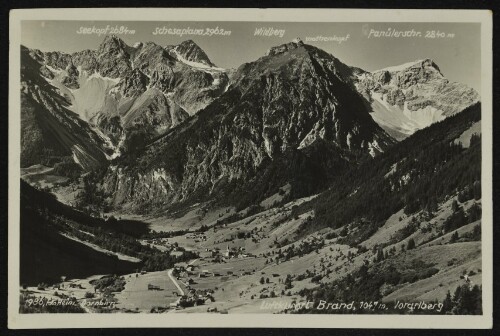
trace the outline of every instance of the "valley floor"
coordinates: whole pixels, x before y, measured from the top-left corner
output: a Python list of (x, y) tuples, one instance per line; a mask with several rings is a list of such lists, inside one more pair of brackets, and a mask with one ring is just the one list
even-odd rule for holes
[[(383, 262), (403, 273), (416, 272), (414, 279), (394, 286), (385, 286), (381, 301), (389, 303), (398, 301), (411, 302), (444, 300), (448, 291), (453, 293), (460, 285), (481, 285), (481, 241), (449, 241), (454, 231), (441, 235), (439, 226), (450, 214), (449, 203), (443, 204), (432, 218), (423, 218), (422, 214), (406, 216), (401, 212), (394, 214), (379, 230), (363, 243), (365, 250), (340, 243), (338, 238), (325, 239), (334, 230), (324, 229), (311, 234), (300, 234), (300, 226), (311, 219), (312, 213), (305, 213), (299, 216), (291, 216), (293, 207), (311, 199), (307, 197), (278, 207), (270, 207), (256, 214), (214, 225), (220, 218), (224, 219), (235, 211), (226, 209), (205, 213), (201, 211), (201, 205), (187, 212), (183, 217), (167, 220), (155, 219), (156, 228), (162, 227), (160, 232), (177, 231), (181, 226), (170, 223), (178, 222), (191, 231), (173, 237), (144, 239), (140, 242), (173, 254), (182, 254), (182, 250), (189, 250), (197, 253), (200, 258), (175, 266), (182, 271), (173, 273), (173, 269), (157, 272), (142, 272), (123, 275), (124, 287), (122, 291), (113, 293), (113, 312), (202, 312), (213, 311), (225, 313), (270, 313), (283, 312), (287, 306), (308, 301), (302, 291), (340, 280), (359, 269), (366, 263), (377, 265), (374, 246), (384, 246), (385, 251), (399, 251)], [(212, 293), (215, 302), (205, 301), (203, 305), (181, 308), (175, 306), (180, 296), (190, 293)], [(79, 287), (65, 293), (80, 300), (85, 300), (85, 293), (94, 291), (89, 281), (100, 277), (96, 276), (90, 278), (68, 282), (66, 288), (71, 282)], [(407, 237), (394, 239), (400, 231), (415, 221), (430, 230), (417, 230)], [(462, 236), (473, 230), (481, 221), (477, 221), (455, 230)], [(52, 296), (61, 290), (45, 291), (29, 288), (33, 295)], [(417, 248), (401, 252), (401, 246), (407, 245), (410, 238), (416, 241)], [(435, 273), (420, 278), (419, 273), (425, 273), (431, 266), (436, 269)], [(465, 209), (471, 207), (474, 201), (463, 203)], [(198, 231), (202, 224), (209, 228), (205, 231)], [(148, 290), (148, 285), (158, 286), (156, 290)]]

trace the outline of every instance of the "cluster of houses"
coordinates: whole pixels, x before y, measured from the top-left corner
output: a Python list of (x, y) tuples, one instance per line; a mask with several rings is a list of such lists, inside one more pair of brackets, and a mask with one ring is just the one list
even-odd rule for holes
[(210, 250), (206, 248), (206, 251), (211, 253), (211, 257), (214, 258), (213, 262), (222, 262), (226, 259), (235, 258), (241, 258), (256, 257), (252, 254), (246, 252), (244, 247), (229, 247), (229, 245), (227, 245), (226, 250), (222, 251), (217, 247), (214, 248)]
[(222, 274), (218, 272), (213, 272), (206, 270), (200, 270), (196, 271), (197, 266), (193, 265), (189, 265), (185, 266), (181, 265), (176, 265), (172, 273), (178, 280), (182, 280), (180, 279), (183, 278), (187, 279), (183, 283), (188, 289), (191, 285), (197, 282), (193, 279), (196, 277), (200, 278), (211, 277), (215, 277), (222, 276)]
[(214, 291), (210, 289), (201, 290), (197, 290), (187, 285), (187, 294), (181, 295), (176, 292), (173, 293), (179, 297), (176, 302), (169, 304), (173, 308), (183, 308), (200, 305), (207, 304), (216, 301), (213, 295)]
[(194, 233), (196, 234), (188, 235), (185, 237), (188, 239), (194, 239), (195, 244), (196, 243), (200, 242), (207, 241), (207, 236), (203, 234), (198, 233)]
[(146, 239), (145, 242), (146, 244), (150, 244), (158, 248), (158, 247), (162, 247), (166, 250), (170, 250), (175, 251), (178, 244), (170, 244), (167, 238), (153, 238), (151, 239)]

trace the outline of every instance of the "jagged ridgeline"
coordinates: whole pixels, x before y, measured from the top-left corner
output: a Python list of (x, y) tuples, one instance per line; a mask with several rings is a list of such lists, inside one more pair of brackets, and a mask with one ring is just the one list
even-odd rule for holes
[(139, 155), (125, 155), (117, 165), (109, 170), (103, 185), (116, 206), (133, 203), (140, 209), (164, 207), (181, 202), (197, 202), (209, 199), (239, 200), (242, 208), (276, 191), (288, 182), (292, 182), (295, 197), (318, 190), (330, 179), (338, 175), (362, 156), (379, 153), (393, 144), (394, 140), (373, 121), (369, 114), (369, 110), (352, 84), (353, 70), (322, 50), (297, 42), (270, 49), (267, 55), (254, 62), (244, 64), (235, 71), (226, 92), (186, 122), (148, 144)]
[(317, 193), (365, 160), (379, 155), (416, 131), (460, 112), (478, 101), (478, 94), (467, 86), (447, 80), (433, 61), (428, 59), (371, 72), (346, 65), (332, 55), (298, 40), (271, 48), (266, 55), (235, 70), (217, 68), (203, 50), (191, 40), (172, 46), (163, 46), (150, 42), (129, 46), (115, 36), (107, 36), (97, 49), (72, 53), (50, 52), (22, 48), (22, 168), (37, 164), (53, 167), (60, 173), (89, 172), (85, 201), (103, 205), (108, 209), (147, 213), (208, 201), (245, 208), (279, 191), (280, 187), (291, 183), (290, 199)]
[(35, 164), (52, 165), (66, 161), (65, 157), (73, 157), (75, 163), (86, 171), (105, 166), (122, 152), (140, 150), (149, 139), (159, 135), (182, 122), (221, 94), (227, 85), (228, 77), (225, 71), (214, 66), (203, 51), (192, 41), (186, 41), (178, 45), (163, 47), (151, 42), (139, 43), (131, 47), (115, 36), (107, 36), (96, 50), (85, 50), (71, 54), (60, 52), (46, 52), (21, 46), (22, 116), (22, 140), (21, 163), (23, 168)]

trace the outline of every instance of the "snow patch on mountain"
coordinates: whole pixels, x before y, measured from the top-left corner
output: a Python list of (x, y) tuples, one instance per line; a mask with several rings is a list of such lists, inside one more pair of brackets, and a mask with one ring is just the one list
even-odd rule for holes
[(397, 171), (397, 167), (398, 163), (394, 163), (390, 168), (388, 172), (384, 175), (384, 178), (387, 178), (393, 174)]
[(309, 146), (313, 143), (320, 137), (325, 134), (324, 133), (324, 128), (320, 129), (321, 126), (317, 122), (312, 129), (309, 132), (302, 140), (297, 148), (298, 150), (305, 148)]
[(72, 89), (73, 99), (70, 109), (79, 115), (82, 120), (89, 121), (97, 114), (106, 111), (115, 109), (112, 103), (113, 98), (110, 94), (112, 89), (116, 86), (121, 79), (105, 77), (95, 72), (89, 76), (84, 70), (79, 77), (80, 88), (73, 90)]
[(90, 124), (91, 129), (102, 139), (104, 143), (104, 147), (114, 152), (110, 155), (106, 153), (105, 154), (107, 160), (112, 160), (120, 156), (121, 154), (120, 148), (119, 145), (115, 146), (109, 137), (101, 131), (98, 127), (91, 125)]
[(383, 151), (380, 146), (377, 140), (376, 139), (374, 140), (368, 144), (369, 152), (369, 154), (373, 157), (374, 157), (378, 154), (383, 152)]
[(97, 79), (102, 79), (100, 80), (115, 82), (113, 83), (118, 84), (119, 83), (121, 79), (120, 77), (114, 78), (102, 76), (100, 73), (96, 72), (95, 72), (88, 76), (88, 80)]
[(220, 85), (221, 81), (220, 82), (220, 78), (216, 77), (214, 77), (212, 84), (213, 86), (217, 86)]
[(408, 136), (418, 130), (418, 125), (413, 121), (397, 106), (393, 106), (391, 105), (383, 99), (383, 95), (379, 93), (373, 92), (372, 95), (373, 100), (371, 106), (373, 111), (370, 114), (374, 121), (387, 131), (389, 129), (394, 129), (405, 136)]
[(82, 167), (83, 167), (82, 163), (79, 160), (77, 154), (76, 154), (78, 149), (76, 149), (77, 145), (76, 144), (72, 150), (72, 157), (75, 163), (81, 166)]
[(403, 109), (396, 105), (391, 105), (386, 101), (381, 93), (373, 92), (372, 91), (371, 96), (373, 100), (371, 104), (372, 111), (371, 116), (374, 121), (396, 138), (400, 140), (412, 134), (418, 130), (427, 127), (436, 122), (445, 119), (442, 111), (430, 106), (412, 111), (408, 109), (407, 102), (404, 103)]
[(403, 111), (404, 115), (408, 117), (411, 120), (418, 125), (420, 129), (427, 127), (434, 123), (445, 119), (446, 118), (441, 110), (439, 110), (434, 107), (430, 106), (426, 106), (425, 108), (414, 110), (413, 111), (408, 109), (408, 104), (409, 103), (405, 102)]
[(167, 174), (164, 168), (160, 168), (158, 169), (153, 171), (153, 180), (157, 181), (160, 179), (164, 180), (162, 181), (167, 181), (168, 179)]
[(417, 61), (409, 62), (405, 63), (400, 65), (387, 67), (385, 68), (373, 71), (373, 73), (384, 71), (393, 72), (402, 71), (415, 65), (423, 62), (425, 60), (415, 60)]
[(191, 67), (201, 70), (208, 71), (206, 72), (214, 71), (218, 72), (225, 71), (225, 69), (223, 68), (215, 67), (202, 63), (198, 62), (190, 61), (184, 58), (177, 50), (173, 49), (172, 50), (172, 51), (175, 55), (178, 61), (179, 61)]
[(59, 75), (65, 73), (66, 73), (66, 71), (61, 69), (57, 69), (50, 66), (46, 64), (44, 65), (55, 75)]
[(71, 149), (74, 162), (81, 166), (85, 170), (92, 166), (95, 161), (95, 160), (81, 145), (75, 144), (77, 145), (73, 145)]

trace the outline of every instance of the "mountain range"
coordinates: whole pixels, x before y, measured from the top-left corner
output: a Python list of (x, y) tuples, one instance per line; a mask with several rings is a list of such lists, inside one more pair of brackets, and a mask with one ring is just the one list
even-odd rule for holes
[(244, 193), (252, 187), (261, 198), (267, 196), (286, 183), (291, 183), (296, 197), (319, 190), (325, 183), (366, 158), (376, 156), (416, 131), (457, 113), (479, 101), (479, 95), (468, 86), (447, 80), (433, 61), (428, 59), (371, 72), (346, 65), (334, 56), (299, 39), (272, 48), (260, 58), (231, 71), (216, 67), (202, 49), (191, 40), (172, 46), (162, 46), (149, 42), (129, 46), (116, 36), (107, 36), (96, 50), (86, 50), (74, 53), (46, 52), (22, 47), (22, 167), (41, 164), (52, 166), (71, 157), (82, 170), (107, 169), (102, 181), (102, 188), (113, 208), (125, 206), (132, 209), (163, 208), (173, 204), (226, 198)]
[[(59, 280), (67, 277), (71, 293), (81, 299), (93, 296), (92, 288), (117, 302), (117, 308), (90, 310), (97, 312), (158, 312), (181, 307), (181, 298), (208, 294), (215, 298), (203, 306), (183, 307), (193, 312), (259, 312), (268, 298), (292, 302), (314, 302), (313, 308), (304, 308), (294, 313), (330, 313), (316, 308), (320, 302), (380, 302), (379, 310), (361, 307), (356, 313), (415, 314), (414, 309), (392, 309), (397, 302), (443, 303), (442, 309), (431, 314), (482, 314), (481, 174), (481, 103), (477, 92), (463, 84), (450, 82), (432, 59), (425, 59), (371, 72), (347, 65), (333, 55), (297, 40), (270, 48), (262, 57), (233, 69), (218, 68), (198, 45), (189, 40), (177, 45), (161, 46), (151, 42), (128, 45), (115, 36), (107, 36), (96, 50), (86, 50), (70, 54), (21, 48), (21, 282), (23, 295), (60, 296)], [(44, 288), (53, 283), (54, 294)], [(280, 308), (271, 312), (291, 312)]]

